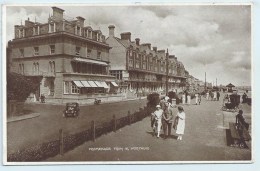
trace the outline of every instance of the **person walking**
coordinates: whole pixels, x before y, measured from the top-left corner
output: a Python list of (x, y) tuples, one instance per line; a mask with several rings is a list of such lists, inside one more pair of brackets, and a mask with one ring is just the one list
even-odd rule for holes
[(199, 102), (199, 94), (197, 92), (195, 95), (195, 100), (196, 106)]
[(185, 93), (183, 93), (182, 96), (182, 104), (185, 104), (186, 99), (185, 98)]
[(191, 103), (191, 97), (189, 93), (187, 96), (187, 104), (190, 105)]
[(202, 94), (198, 93), (198, 103), (200, 106), (201, 102), (201, 95)]
[(173, 105), (171, 103), (167, 102), (165, 104), (165, 108), (163, 112), (162, 123), (164, 134), (164, 138), (165, 140), (168, 136), (169, 138), (171, 134), (172, 124), (174, 120), (173, 111)]
[(217, 91), (214, 91), (214, 97), (213, 98), (215, 102), (217, 99)]
[(182, 106), (179, 106), (178, 109), (177, 116), (176, 116), (178, 121), (176, 122), (178, 122), (177, 126), (176, 133), (178, 136), (177, 140), (182, 140), (182, 136), (184, 135), (185, 125), (185, 115), (184, 110)]
[(206, 99), (209, 100), (209, 92), (207, 91), (206, 95)]
[(158, 138), (160, 137), (160, 133), (162, 124), (162, 120), (163, 110), (162, 110), (160, 105), (157, 105), (156, 108), (156, 110), (151, 114), (153, 119), (154, 119), (153, 126), (153, 131), (155, 135), (156, 129), (157, 131), (157, 138)]
[(220, 96), (220, 92), (218, 90), (217, 92), (217, 101), (219, 101)]

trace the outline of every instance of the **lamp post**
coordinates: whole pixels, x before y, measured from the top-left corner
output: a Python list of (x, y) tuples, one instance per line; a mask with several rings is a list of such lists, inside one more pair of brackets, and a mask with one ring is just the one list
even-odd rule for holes
[(169, 55), (168, 50), (167, 48), (166, 57), (166, 95), (168, 95), (168, 84), (169, 70), (168, 66), (169, 62)]

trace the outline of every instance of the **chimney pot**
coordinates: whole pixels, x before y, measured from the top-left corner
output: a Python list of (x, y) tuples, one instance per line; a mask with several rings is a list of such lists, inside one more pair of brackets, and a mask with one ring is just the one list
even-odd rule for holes
[(110, 25), (108, 26), (109, 30), (109, 37), (114, 37), (114, 32), (115, 26), (114, 25)]
[(140, 43), (140, 38), (136, 38), (135, 41), (136, 39), (136, 45), (138, 45), (139, 47)]
[(131, 43), (131, 33), (129, 32), (125, 32), (120, 34), (121, 35), (121, 39), (124, 40), (129, 40)]

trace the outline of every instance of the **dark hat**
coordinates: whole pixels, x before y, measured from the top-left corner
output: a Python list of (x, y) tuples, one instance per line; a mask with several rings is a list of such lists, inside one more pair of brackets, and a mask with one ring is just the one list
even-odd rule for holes
[(183, 111), (184, 111), (183, 107), (182, 106), (178, 106), (178, 110)]
[(243, 110), (239, 110), (239, 114), (243, 114)]

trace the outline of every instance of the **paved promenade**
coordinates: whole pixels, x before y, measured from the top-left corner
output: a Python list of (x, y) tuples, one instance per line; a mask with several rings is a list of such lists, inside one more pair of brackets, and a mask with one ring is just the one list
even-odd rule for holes
[[(177, 141), (174, 130), (172, 136), (165, 140), (161, 138), (152, 137), (152, 130), (150, 126), (150, 119), (146, 118), (141, 121), (121, 129), (116, 132), (110, 133), (99, 138), (94, 142), (87, 142), (71, 151), (67, 152), (63, 156), (59, 155), (48, 159), (48, 161), (81, 161), (85, 162), (90, 161), (166, 161), (170, 162), (187, 161), (251, 161), (251, 143), (249, 143), (249, 149), (241, 149), (233, 147), (229, 147), (226, 136), (226, 129), (228, 129), (228, 122), (235, 122), (235, 113), (229, 112), (223, 112), (221, 109), (222, 105), (222, 101), (208, 101), (203, 98), (201, 105), (183, 105), (186, 115), (186, 127), (184, 136), (182, 141)], [(241, 106), (245, 113), (245, 117), (247, 122), (251, 123), (251, 111), (250, 107), (246, 105)], [(193, 99), (191, 103), (195, 103)]]

